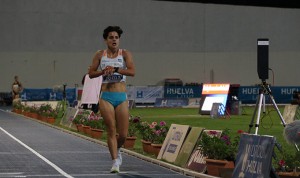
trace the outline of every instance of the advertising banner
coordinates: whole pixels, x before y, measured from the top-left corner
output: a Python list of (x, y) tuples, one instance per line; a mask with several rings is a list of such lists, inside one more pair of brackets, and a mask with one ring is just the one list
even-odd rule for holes
[(165, 87), (164, 88), (164, 98), (201, 98), (202, 86), (167, 86)]
[[(40, 89), (26, 88), (22, 90), (21, 97), (22, 101), (58, 101), (63, 100), (63, 93), (61, 92), (53, 92), (53, 89), (48, 88)], [(67, 88), (66, 91), (66, 99), (71, 105), (76, 99), (76, 88)]]
[(142, 86), (128, 86), (127, 89), (127, 94), (128, 100), (134, 100), (136, 104), (137, 103), (155, 103), (156, 98), (162, 98), (163, 96), (163, 86)]
[[(270, 87), (271, 91), (272, 96), (273, 94), (274, 99), (277, 104), (284, 104), (291, 103), (291, 102), (293, 98), (293, 92), (296, 91), (300, 91), (300, 87), (298, 86), (293, 86), (289, 87)], [(261, 88), (260, 86), (240, 86), (239, 89), (238, 99), (243, 103), (241, 104), (256, 104), (257, 98), (258, 98), (260, 93), (259, 92)], [(266, 96), (266, 102), (268, 102), (268, 95), (264, 95)]]
[(180, 107), (187, 106), (189, 103), (189, 99), (187, 98), (167, 98), (169, 99), (165, 98), (157, 98), (155, 102), (155, 107)]
[(46, 88), (44, 89), (30, 89), (27, 88), (23, 89), (23, 90), (21, 94), (21, 98), (24, 102), (24, 100), (31, 101), (45, 101), (49, 100), (51, 90)]

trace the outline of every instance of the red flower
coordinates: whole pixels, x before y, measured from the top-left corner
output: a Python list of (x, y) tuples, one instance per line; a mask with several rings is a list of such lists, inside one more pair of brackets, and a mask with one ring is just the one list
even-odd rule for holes
[(244, 131), (242, 130), (238, 130), (237, 133), (240, 134), (244, 133)]
[(141, 117), (136, 117), (133, 119), (133, 123), (139, 123), (141, 119), (139, 118)]
[(285, 161), (284, 160), (280, 160), (278, 163), (281, 167), (285, 166)]
[(209, 131), (209, 135), (213, 135), (213, 136), (217, 135), (217, 131), (211, 130), (213, 131)]
[(165, 121), (161, 121), (160, 124), (160, 126), (166, 126), (166, 122)]

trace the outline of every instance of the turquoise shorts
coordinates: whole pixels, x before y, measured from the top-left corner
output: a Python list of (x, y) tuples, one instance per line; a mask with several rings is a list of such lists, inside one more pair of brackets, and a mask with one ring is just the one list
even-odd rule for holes
[(122, 103), (127, 100), (127, 94), (124, 92), (102, 92), (100, 96), (100, 98), (112, 104), (114, 107), (115, 108)]

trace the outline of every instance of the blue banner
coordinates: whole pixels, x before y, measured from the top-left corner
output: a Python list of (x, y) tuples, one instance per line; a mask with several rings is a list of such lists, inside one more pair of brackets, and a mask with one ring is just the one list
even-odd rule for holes
[(187, 106), (189, 101), (188, 98), (168, 98), (170, 99), (164, 98), (156, 98), (155, 105), (155, 107), (180, 107)]
[(128, 86), (127, 89), (127, 94), (128, 100), (134, 100), (136, 104), (137, 103), (155, 103), (156, 98), (162, 98), (163, 96), (163, 86)]
[[(40, 89), (24, 88), (21, 94), (21, 99), (24, 101), (59, 101), (63, 99), (63, 93), (61, 92), (53, 92), (53, 90), (48, 88)], [(71, 104), (75, 101), (77, 97), (76, 94), (76, 88), (67, 88), (66, 91), (66, 97), (67, 101)]]
[[(292, 86), (290, 87), (270, 87), (272, 96), (274, 97), (274, 99), (277, 104), (284, 104), (291, 103), (291, 102), (293, 99), (293, 92), (296, 91), (300, 91), (300, 87), (298, 86)], [(239, 89), (238, 99), (243, 103), (241, 104), (255, 104), (260, 93), (260, 91), (259, 93), (261, 87), (257, 86), (240, 86)], [(267, 104), (272, 102), (269, 100), (268, 95), (264, 95), (266, 96), (266, 102)]]
[(202, 90), (202, 86), (167, 86), (165, 87), (164, 88), (164, 98), (200, 98), (201, 96)]

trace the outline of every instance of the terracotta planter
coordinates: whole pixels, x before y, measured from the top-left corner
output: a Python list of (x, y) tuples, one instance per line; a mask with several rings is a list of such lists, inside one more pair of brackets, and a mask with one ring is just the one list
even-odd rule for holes
[(156, 157), (157, 157), (159, 153), (162, 146), (162, 144), (156, 144), (152, 143), (151, 145), (153, 153), (154, 153)]
[(83, 129), (83, 125), (81, 124), (77, 124), (76, 127), (77, 127), (77, 131), (83, 133), (84, 132)]
[(138, 137), (127, 137), (123, 146), (125, 147), (123, 148), (132, 149), (133, 149), (135, 144), (136, 138)]
[(100, 139), (102, 137), (103, 131), (104, 130), (98, 129), (93, 129), (92, 127), (91, 132), (91, 137), (96, 139)]
[(47, 122), (51, 124), (55, 123), (55, 118), (53, 117), (48, 117), (47, 120)]
[(35, 119), (38, 119), (38, 114), (36, 113), (31, 113), (31, 117)]
[(300, 176), (300, 172), (278, 172), (277, 175), (281, 178), (299, 178)]
[(22, 114), (22, 109), (18, 109), (15, 111), (19, 114)]
[(141, 140), (142, 144), (143, 151), (147, 153), (151, 153), (151, 148), (152, 150), (151, 143), (150, 141)]
[(33, 114), (35, 113), (29, 112), (27, 114), (28, 117), (33, 118)]
[(31, 117), (30, 116), (29, 112), (25, 111), (27, 112), (23, 112), (23, 115), (27, 117)]
[(89, 126), (88, 128), (84, 128), (84, 132), (88, 135), (91, 136), (91, 127)]
[(88, 134), (88, 133), (91, 128), (92, 127), (84, 125), (82, 126), (83, 130), (83, 133)]
[(209, 159), (205, 159), (207, 167), (207, 171), (209, 175), (215, 176), (219, 177), (220, 175), (219, 168), (234, 168), (234, 162), (232, 161), (221, 160)]
[(41, 120), (44, 122), (47, 122), (47, 117), (45, 116), (41, 116)]
[(15, 109), (12, 111), (18, 114), (22, 114), (22, 110), (20, 109)]
[(41, 120), (42, 120), (43, 116), (40, 114), (38, 114), (38, 118), (36, 119)]

